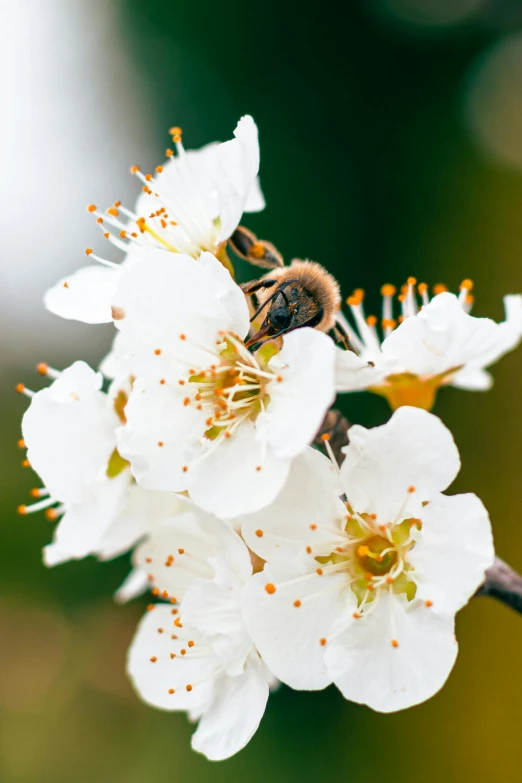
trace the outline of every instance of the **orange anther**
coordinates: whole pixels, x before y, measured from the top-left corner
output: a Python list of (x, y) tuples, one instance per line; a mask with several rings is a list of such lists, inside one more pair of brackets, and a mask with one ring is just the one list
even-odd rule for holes
[(296, 599), (293, 604), (294, 607), (299, 608), (301, 605), (301, 601), (298, 599)]
[(157, 661), (157, 657), (156, 656), (152, 656), (151, 658), (150, 656), (150, 661), (154, 663)]
[(459, 290), (467, 289), (465, 290), (470, 291), (472, 290), (474, 285), (472, 280), (468, 279), (464, 279), (461, 283), (459, 288), (461, 289)]
[(330, 434), (326, 433), (325, 433), (321, 435), (321, 440), (327, 442), (325, 441), (329, 441), (331, 438)]
[(165, 153), (167, 157), (172, 157), (174, 153), (172, 152), (174, 151), (169, 148), (167, 148)]
[(153, 595), (158, 596), (160, 593), (160, 589), (156, 587), (156, 588), (153, 589), (152, 592)]
[(411, 485), (409, 485), (407, 492), (411, 494), (415, 492), (416, 490), (415, 486)]
[(88, 204), (87, 210), (92, 213), (93, 212), (95, 212), (97, 208), (96, 205), (92, 204), (90, 204), (89, 206)]
[(164, 630), (162, 627), (158, 627), (160, 628), (157, 628), (157, 632), (161, 634), (165, 631)]
[(321, 568), (317, 568), (316, 570), (316, 574), (320, 576), (323, 575), (323, 570)]
[(145, 177), (146, 181), (150, 182), (153, 179), (152, 174), (149, 173), (145, 175)]
[(186, 552), (185, 551), (183, 548), (179, 548), (178, 551), (179, 554), (182, 555)]
[(360, 545), (357, 549), (357, 555), (362, 558), (367, 556), (369, 552), (369, 549), (367, 545)]
[(438, 295), (443, 292), (446, 292), (448, 289), (446, 285), (442, 283), (438, 283), (433, 286), (433, 291), (434, 295)]
[(417, 281), (415, 277), (408, 277), (407, 282), (408, 286), (412, 286), (416, 285)]
[(120, 231), (120, 237), (123, 239), (125, 239), (127, 235), (127, 232), (125, 230), (121, 230), (123, 231)]
[(256, 471), (258, 472), (262, 470), (262, 466), (261, 465), (257, 465), (256, 467)]
[(36, 367), (36, 371), (40, 374), (44, 376), (46, 375), (49, 369), (49, 368), (48, 364), (41, 362)]
[(25, 515), (27, 512), (27, 506), (22, 504), (17, 507), (17, 513), (21, 515)]
[(425, 602), (425, 606), (429, 608), (430, 607), (434, 604), (433, 603), (431, 600), (427, 599)]
[(257, 529), (255, 532), (256, 536), (260, 538), (261, 537), (263, 537), (264, 533), (265, 532), (261, 529)]
[(18, 448), (23, 449), (25, 448), (25, 442), (23, 439), (19, 439), (17, 443)]
[(368, 572), (364, 574), (364, 578), (365, 580), (370, 581), (373, 579), (373, 575), (370, 573)]
[(384, 284), (381, 288), (381, 295), (384, 296), (394, 296), (396, 292), (396, 288), (394, 285), (390, 284)]
[(169, 694), (174, 694), (175, 692), (176, 691), (172, 688), (171, 687), (168, 691)]
[(310, 524), (310, 529), (315, 531), (317, 529), (317, 525), (315, 524)]
[(194, 645), (195, 644), (193, 640), (189, 640), (187, 643), (190, 648), (192, 648)]
[(386, 577), (386, 581), (388, 584), (392, 584), (394, 580), (392, 576), (388, 576)]
[(308, 554), (312, 554), (312, 547), (308, 546), (306, 547), (306, 551)]
[(36, 498), (40, 497), (40, 490), (37, 488), (32, 488), (29, 493), (31, 497)]
[(418, 290), (419, 294), (423, 294), (427, 291), (428, 287), (429, 286), (425, 283), (423, 282), (418, 284)]
[(276, 592), (276, 588), (274, 584), (272, 583), (267, 583), (265, 586), (265, 591), (269, 594), (271, 595), (275, 593)]
[(58, 518), (58, 514), (56, 510), (52, 508), (48, 508), (44, 513), (45, 518), (49, 521), (54, 521)]
[(163, 171), (163, 166), (159, 165), (156, 168), (156, 172), (158, 173), (162, 173)]
[(179, 335), (179, 339), (182, 340), (186, 340), (186, 335), (182, 333), (182, 334)]
[(158, 441), (158, 447), (162, 447), (164, 446), (164, 442), (162, 441)]
[(148, 604), (146, 608), (148, 610), (146, 611), (151, 611), (155, 608), (155, 604)]
[(321, 638), (319, 641), (319, 642), (321, 646), (325, 646), (327, 642), (327, 639), (325, 638)]
[(394, 648), (398, 648), (399, 644), (397, 640), (396, 639), (392, 639), (391, 642), (391, 646)]
[(135, 174), (140, 170), (140, 167), (136, 165), (133, 165), (130, 169), (130, 173)]
[(85, 250), (85, 254), (87, 255), (91, 255), (93, 251), (92, 248), (86, 248)]
[(186, 691), (188, 691), (188, 692), (192, 691), (193, 686), (191, 684), (187, 684), (186, 687)]
[(24, 459), (21, 464), (22, 464), (22, 466), (27, 468), (30, 467), (30, 463), (28, 459)]
[(175, 136), (182, 135), (182, 131), (181, 127), (177, 126), (174, 126), (169, 129), (169, 135)]
[(115, 217), (118, 217), (119, 213), (118, 210), (112, 207), (106, 210), (107, 214), (109, 214)]
[(356, 619), (360, 619), (361, 617), (360, 613), (356, 612), (353, 613), (353, 618)]
[(376, 325), (378, 321), (377, 317), (373, 315), (369, 315), (366, 319), (368, 325), (370, 326), (374, 326)]
[(25, 390), (25, 385), (22, 383), (20, 383), (16, 385), (15, 389), (17, 393), (22, 394)]

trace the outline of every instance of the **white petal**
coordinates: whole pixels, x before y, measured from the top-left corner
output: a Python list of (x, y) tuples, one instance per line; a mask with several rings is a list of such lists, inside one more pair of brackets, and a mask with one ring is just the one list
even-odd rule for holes
[(333, 341), (327, 335), (310, 328), (301, 328), (285, 336), (282, 351), (270, 361), (270, 369), (279, 375), (281, 381), (272, 381), (267, 388), (270, 400), (265, 413), (260, 414), (256, 422), (257, 438), (270, 444), (276, 455), (282, 458), (289, 458), (301, 453), (313, 439), (335, 397), (334, 382), (334, 365), (335, 347)]
[(217, 584), (213, 581), (198, 579), (187, 591), (182, 602), (181, 609), (183, 620), (196, 629), (218, 657), (223, 668), (228, 675), (235, 676), (240, 675), (243, 671), (246, 659), (252, 647), (252, 641), (248, 634), (242, 618), (241, 603), (241, 586)]
[(270, 448), (266, 448), (257, 441), (255, 428), (250, 422), (244, 422), (230, 439), (223, 440), (217, 447), (209, 446), (209, 454), (189, 467), (188, 473), (191, 477), (189, 488), (192, 499), (203, 509), (221, 518), (232, 518), (245, 513), (249, 513), (269, 504), (278, 494), (285, 482), (290, 466), (290, 462), (277, 457)]
[[(192, 353), (189, 360), (198, 355), (197, 346), (207, 350), (214, 350), (217, 330), (228, 329), (230, 324), (235, 324), (235, 311), (230, 318), (226, 312), (220, 299), (230, 291), (233, 281), (222, 276), (219, 286), (217, 273), (213, 273), (210, 263), (199, 264), (190, 256), (159, 250), (151, 250), (140, 255), (135, 263), (125, 269), (120, 278), (118, 286), (113, 298), (113, 303), (117, 317), (115, 322), (120, 331), (125, 332), (140, 345), (161, 349), (175, 356), (192, 348)], [(180, 339), (181, 334), (185, 334), (185, 339)]]
[(506, 301), (507, 321), (499, 325), (487, 318), (476, 318), (466, 313), (455, 295), (445, 292), (438, 295), (414, 317), (407, 318), (382, 344), (383, 358), (390, 363), (394, 362), (412, 372), (421, 375), (437, 374), (464, 365), (469, 368), (482, 369), (490, 365), (519, 342), (522, 332), (522, 303), (516, 298)]
[[(213, 678), (217, 660), (202, 645), (198, 645), (198, 637), (184, 626), (174, 626), (170, 607), (158, 604), (142, 618), (128, 652), (127, 672), (139, 696), (150, 705), (165, 710), (197, 710), (199, 705), (206, 704), (213, 687)], [(187, 644), (188, 640), (194, 640), (198, 646), (198, 657), (190, 655), (191, 649)], [(186, 655), (180, 655), (181, 648), (188, 651)], [(193, 686), (191, 691), (186, 690), (187, 683)], [(175, 693), (169, 693), (169, 689), (174, 689)]]
[(103, 479), (108, 461), (116, 443), (115, 429), (118, 420), (107, 396), (100, 391), (102, 377), (82, 362), (76, 362), (48, 387), (34, 395), (22, 421), (23, 436), (28, 448), (28, 458), (33, 468), (40, 476), (53, 498), (68, 503), (78, 503), (89, 497), (91, 484)]
[(335, 386), (337, 390), (342, 392), (362, 390), (377, 384), (382, 381), (386, 373), (383, 369), (376, 366), (369, 365), (367, 361), (363, 360), (352, 351), (343, 350), (337, 347), (335, 349)]
[(485, 370), (464, 368), (451, 377), (451, 386), (465, 390), (487, 391), (492, 387), (493, 381), (491, 374)]
[(88, 496), (80, 503), (70, 505), (55, 530), (53, 543), (44, 549), (44, 561), (49, 567), (69, 560), (83, 558), (98, 551), (107, 533), (124, 506), (130, 478), (127, 470), (115, 478), (105, 480), (92, 484)]
[(96, 553), (101, 560), (111, 559), (127, 551), (152, 530), (156, 518), (171, 513), (171, 509), (176, 507), (175, 497), (169, 493), (153, 492), (144, 489), (138, 485), (132, 484), (128, 489), (125, 500), (125, 505), (99, 542)]
[(255, 734), (265, 710), (269, 692), (268, 682), (262, 666), (252, 662), (245, 670), (243, 674), (235, 677), (222, 676), (216, 683), (212, 703), (201, 719), (198, 728), (192, 738), (192, 748), (202, 753), (211, 760), (220, 760), (228, 758), (242, 749)]
[(235, 139), (219, 145), (215, 150), (215, 154), (211, 160), (211, 176), (218, 191), (219, 201), (219, 211), (221, 224), (218, 238), (219, 242), (227, 239), (233, 232), (239, 223), (253, 189), (259, 169), (259, 148), (257, 127), (251, 116), (245, 116), (239, 122), (234, 132)]
[(140, 596), (149, 589), (149, 582), (146, 572), (138, 568), (133, 568), (118, 589), (114, 595), (115, 602), (121, 604), (126, 603), (134, 598)]
[(156, 520), (153, 530), (145, 542), (136, 549), (133, 559), (134, 563), (152, 576), (152, 585), (169, 596), (181, 601), (187, 589), (199, 578), (213, 579), (216, 575), (212, 559), (219, 554), (225, 559), (236, 584), (242, 584), (251, 574), (252, 568), (248, 551), (240, 537), (225, 523), (204, 513), (188, 500), (174, 513), (166, 514), (160, 519)]
[(256, 213), (263, 210), (265, 208), (266, 204), (261, 188), (259, 178), (256, 177), (248, 194), (244, 209), (244, 213)]
[(99, 367), (100, 372), (107, 378), (112, 380), (133, 374), (131, 359), (133, 348), (133, 342), (129, 339), (127, 335), (117, 331), (110, 351), (102, 360)]
[(453, 496), (438, 496), (423, 509), (422, 520), (422, 530), (417, 534), (415, 545), (409, 554), (409, 561), (414, 567), (412, 577), (418, 586), (417, 598), (432, 601), (434, 610), (447, 613), (454, 613), (464, 606), (484, 580), (486, 569), (493, 563), (494, 552), (490, 521), (487, 511), (479, 498), (471, 493)]
[[(355, 596), (347, 586), (346, 577), (340, 574), (335, 574), (319, 576), (314, 572), (304, 577), (288, 563), (283, 576), (282, 569), (265, 566), (264, 571), (253, 576), (243, 591), (243, 610), (247, 628), (264, 661), (275, 676), (291, 687), (300, 690), (319, 690), (330, 684), (331, 678), (324, 663), (324, 652), (328, 644), (328, 638), (338, 618), (354, 613), (355, 605)], [(275, 592), (267, 592), (266, 585), (275, 585)], [(299, 606), (294, 605), (296, 601), (302, 602)]]
[(459, 471), (460, 465), (459, 453), (450, 432), (438, 418), (424, 410), (404, 406), (396, 410), (386, 425), (369, 429), (354, 424), (350, 429), (350, 444), (344, 449), (346, 457), (341, 467), (343, 486), (350, 501), (358, 512), (376, 513), (380, 524), (393, 521), (398, 514), (403, 519), (420, 515), (423, 501), (428, 500), (435, 494), (447, 488)]
[(205, 413), (196, 409), (193, 405), (185, 406), (179, 390), (167, 383), (163, 385), (158, 382), (153, 386), (144, 387), (136, 382), (125, 409), (127, 421), (125, 426), (118, 430), (118, 447), (120, 454), (131, 462), (132, 472), (138, 483), (150, 490), (183, 491), (187, 489), (189, 482), (189, 474), (182, 469), (188, 465), (187, 448), (193, 448), (193, 444), (202, 436), (206, 428), (205, 421)]
[(111, 308), (112, 298), (120, 277), (120, 270), (99, 265), (81, 268), (76, 272), (62, 279), (44, 294), (44, 303), (48, 310), (63, 318), (81, 321), (91, 324), (112, 322)]
[(248, 546), (262, 558), (269, 561), (294, 562), (304, 557), (307, 546), (311, 548), (311, 558), (324, 553), (322, 544), (329, 544), (328, 555), (339, 542), (334, 539), (339, 531), (339, 520), (344, 518), (347, 509), (338, 500), (342, 492), (337, 472), (329, 459), (313, 448), (307, 448), (305, 452), (293, 461), (289, 476), (282, 490), (273, 503), (258, 512), (241, 518), (243, 535)]
[[(331, 677), (346, 699), (367, 705), (378, 712), (391, 712), (406, 708), (422, 702), (434, 695), (444, 684), (454, 664), (458, 649), (454, 634), (453, 616), (443, 616), (436, 614), (419, 602), (408, 603), (404, 597), (391, 599), (386, 594), (379, 597), (379, 603), (370, 616), (356, 621), (340, 636), (327, 646), (325, 658)], [(392, 639), (399, 643), (397, 647), (392, 646)], [(390, 611), (390, 599), (394, 605)]]
[(203, 252), (197, 261), (215, 282), (214, 295), (221, 303), (228, 316), (228, 329), (241, 337), (247, 336), (250, 326), (248, 305), (244, 293), (231, 277), (230, 273), (216, 258), (211, 252)]

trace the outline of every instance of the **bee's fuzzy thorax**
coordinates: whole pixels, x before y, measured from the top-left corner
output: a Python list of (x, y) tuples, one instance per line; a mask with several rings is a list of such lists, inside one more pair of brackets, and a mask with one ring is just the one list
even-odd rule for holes
[[(327, 332), (333, 328), (335, 324), (336, 315), (341, 306), (341, 298), (339, 285), (335, 278), (322, 266), (316, 262), (307, 260), (293, 259), (289, 266), (272, 270), (264, 279), (277, 280), (282, 283), (286, 280), (297, 279), (306, 287), (323, 308), (325, 314), (316, 328), (322, 331)], [(271, 289), (258, 291), (259, 305), (271, 295)]]

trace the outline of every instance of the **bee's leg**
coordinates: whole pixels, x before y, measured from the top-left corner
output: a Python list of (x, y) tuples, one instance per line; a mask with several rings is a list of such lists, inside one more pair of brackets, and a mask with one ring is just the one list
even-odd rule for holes
[(331, 333), (335, 341), (342, 344), (345, 349), (353, 352), (356, 354), (358, 353), (352, 345), (350, 341), (349, 337), (343, 326), (338, 322), (336, 322), (335, 326), (332, 328)]
[(259, 267), (267, 269), (272, 269), (284, 267), (284, 260), (279, 252), (272, 243), (264, 240), (258, 240), (256, 236), (249, 230), (239, 225), (228, 241), (235, 253), (241, 258)]
[(240, 285), (243, 292), (246, 296), (250, 296), (262, 288), (270, 288), (278, 282), (277, 280), (272, 280), (260, 279), (262, 280), (251, 281)]

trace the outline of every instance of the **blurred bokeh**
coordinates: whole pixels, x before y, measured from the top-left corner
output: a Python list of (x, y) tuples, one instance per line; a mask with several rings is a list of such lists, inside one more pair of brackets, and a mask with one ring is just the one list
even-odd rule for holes
[[(242, 113), (252, 113), (259, 125), (262, 151), (261, 177), (268, 209), (244, 222), (261, 236), (274, 242), (286, 257), (316, 258), (339, 277), (346, 295), (355, 287), (366, 288), (370, 312), (379, 306), (378, 291), (383, 282), (402, 283), (408, 275), (455, 288), (465, 276), (475, 280), (476, 314), (502, 318), (502, 294), (522, 290), (522, 4), (515, 0), (359, 0), (337, 8), (327, 3), (229, 0), (174, 3), (170, 0), (1, 0), (0, 7), (1, 162), (0, 345), (1, 518), (0, 573), (0, 780), (4, 783), (164, 783), (181, 780), (285, 783), (328, 779), (440, 782), (518, 780), (522, 682), (522, 618), (488, 599), (475, 599), (457, 620), (461, 654), (446, 688), (428, 703), (398, 715), (383, 716), (345, 702), (333, 688), (315, 695), (281, 689), (271, 700), (259, 732), (247, 748), (232, 760), (215, 765), (189, 751), (190, 727), (183, 716), (154, 711), (137, 701), (123, 673), (126, 649), (146, 599), (117, 607), (110, 597), (128, 571), (128, 557), (104, 565), (91, 559), (45, 570), (40, 551), (53, 532), (42, 516), (18, 517), (14, 511), (35, 482), (16, 447), (25, 400), (13, 392), (18, 380), (38, 389), (33, 366), (42, 359), (59, 368), (80, 357), (96, 365), (108, 348), (112, 330), (62, 321), (44, 311), (41, 293), (63, 273), (84, 263), (83, 248), (104, 242), (84, 208), (90, 202), (133, 201), (138, 189), (127, 168), (137, 162), (146, 169), (162, 160), (170, 125), (181, 124), (188, 148), (228, 138)], [(494, 369), (495, 387), (489, 394), (442, 391), (435, 411), (453, 428), (464, 464), (454, 490), (478, 492), (491, 512), (498, 553), (522, 571), (522, 519), (518, 500), (522, 451), (521, 348)], [(350, 420), (372, 425), (384, 422), (388, 414), (384, 401), (364, 394), (343, 398), (342, 408)], [(242, 280), (256, 272), (241, 268)]]

